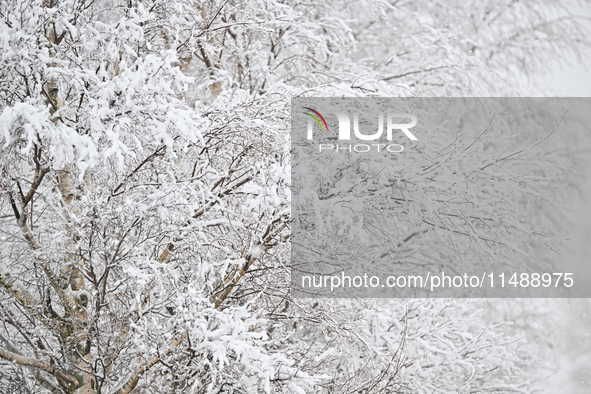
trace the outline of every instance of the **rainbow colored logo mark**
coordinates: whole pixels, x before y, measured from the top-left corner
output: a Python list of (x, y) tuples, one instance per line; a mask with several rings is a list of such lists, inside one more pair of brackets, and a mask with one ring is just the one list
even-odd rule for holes
[(317, 111), (311, 108), (307, 107), (302, 107), (305, 109), (314, 113), (304, 112), (303, 113), (313, 118), (318, 124), (321, 130), (323, 130), (322, 124), (320, 122), (321, 119), (323, 123), (326, 128), (326, 131), (328, 131), (328, 127), (326, 122), (323, 116)]

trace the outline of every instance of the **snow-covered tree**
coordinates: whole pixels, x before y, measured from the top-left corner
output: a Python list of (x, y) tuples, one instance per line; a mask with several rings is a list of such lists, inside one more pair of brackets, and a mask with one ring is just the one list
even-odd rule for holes
[(449, 300), (366, 302), (347, 300), (297, 300), (289, 292), (289, 242), (290, 178), (289, 99), (302, 96), (478, 95), (513, 92), (514, 73), (536, 70), (547, 57), (578, 50), (586, 35), (558, 4), (552, 21), (546, 10), (536, 11), (538, 2), (440, 2), (336, 1), (324, 2), (274, 1), (3, 0), (0, 4), (0, 298), (0, 384), (6, 392), (98, 393), (345, 392), (527, 392), (528, 377), (522, 363), (530, 362), (519, 342), (495, 325), (485, 326), (471, 304)]
[[(575, 153), (565, 154), (587, 131), (581, 125), (591, 107), (588, 100), (544, 98), (424, 98), (352, 100), (307, 98), (294, 101), (292, 196), (294, 210), (293, 241), (294, 286), (302, 292), (300, 274), (346, 272), (352, 275), (376, 275), (384, 283), (388, 275), (442, 273), (454, 275), (508, 272), (508, 279), (514, 271), (545, 272), (549, 269), (548, 258), (562, 229), (564, 209), (572, 199), (573, 183), (582, 168)], [(338, 140), (334, 132), (319, 133), (314, 139), (305, 139), (307, 117), (298, 109), (307, 105), (316, 108), (336, 106), (342, 113), (355, 113), (361, 130), (375, 132), (378, 127), (378, 110), (383, 115), (391, 108), (406, 108), (422, 121), (411, 129), (421, 140), (412, 142), (400, 132), (387, 142), (385, 134), (377, 141)], [(433, 294), (431, 289), (414, 293), (409, 289), (399, 290), (363, 285), (358, 291), (340, 288), (336, 294), (384, 296), (386, 290), (402, 296)], [(563, 283), (558, 287), (537, 286), (538, 296), (558, 296)], [(500, 296), (504, 290), (500, 286), (488, 296)], [(397, 142), (393, 150), (399, 153), (390, 153), (385, 146)], [(456, 294), (452, 290), (439, 288), (440, 294)], [(320, 285), (318, 292), (334, 292)], [(477, 287), (471, 295), (485, 294)], [(462, 288), (463, 296), (470, 296), (470, 291)], [(332, 130), (340, 126), (329, 124)]]

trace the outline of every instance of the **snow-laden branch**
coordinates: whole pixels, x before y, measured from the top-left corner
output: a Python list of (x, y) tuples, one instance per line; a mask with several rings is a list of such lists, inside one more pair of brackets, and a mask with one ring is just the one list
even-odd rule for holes
[(163, 351), (157, 356), (155, 355), (151, 357), (145, 362), (140, 365), (124, 382), (119, 389), (115, 390), (114, 394), (129, 394), (137, 385), (142, 376), (159, 361), (162, 359), (160, 358), (167, 356), (176, 347), (182, 343), (187, 336), (186, 331), (176, 338), (169, 344), (169, 348)]
[(79, 383), (77, 379), (73, 376), (69, 374), (64, 372), (60, 369), (55, 367), (55, 365), (50, 364), (31, 358), (16, 354), (7, 350), (0, 348), (0, 357), (13, 362), (24, 366), (33, 367), (42, 370), (51, 374), (55, 376), (59, 379), (72, 385), (78, 385)]

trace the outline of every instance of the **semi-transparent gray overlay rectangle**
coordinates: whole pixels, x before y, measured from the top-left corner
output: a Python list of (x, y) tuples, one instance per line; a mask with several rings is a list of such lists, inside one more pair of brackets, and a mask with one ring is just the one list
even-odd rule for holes
[(591, 120), (591, 99), (583, 98), (298, 98), (292, 100), (291, 152), (292, 172), (292, 293), (300, 297), (591, 297), (591, 277), (583, 256), (576, 261), (563, 249), (570, 227), (568, 211), (585, 196), (580, 192), (589, 163), (587, 150)]

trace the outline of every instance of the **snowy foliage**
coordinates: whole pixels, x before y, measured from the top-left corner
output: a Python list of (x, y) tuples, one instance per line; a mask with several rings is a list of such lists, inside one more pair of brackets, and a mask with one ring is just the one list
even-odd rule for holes
[[(405, 146), (401, 153), (389, 154), (384, 144), (380, 153), (375, 146), (367, 153), (347, 152), (347, 144), (326, 133), (313, 140), (293, 137), (292, 185), (294, 210), (300, 213), (292, 225), (300, 231), (293, 239), (298, 262), (321, 261), (326, 273), (346, 267), (361, 274), (370, 270), (372, 275), (397, 273), (420, 272), (489, 272), (510, 267), (534, 272), (549, 269), (548, 262), (539, 258), (551, 251), (562, 228), (564, 209), (572, 198), (573, 180), (580, 176), (581, 166), (575, 154), (565, 155), (587, 132), (573, 113), (578, 100), (539, 98), (532, 99), (510, 98), (450, 99), (419, 98), (404, 100), (378, 99), (346, 102), (335, 98), (330, 103), (346, 113), (361, 113), (358, 128), (375, 131), (378, 109), (384, 111), (390, 106), (403, 105), (422, 121), (412, 129), (422, 140), (413, 141), (395, 135), (396, 150)], [(324, 101), (307, 99), (311, 106), (329, 105)], [(335, 144), (340, 150), (318, 149)], [(299, 131), (303, 126), (296, 122), (294, 127)]]
[[(346, 96), (477, 95), (514, 92), (510, 82), (516, 69), (532, 71), (547, 55), (579, 50), (573, 43), (586, 38), (574, 19), (547, 20), (534, 2), (458, 2), (451, 8), (448, 3), (367, 1), (296, 2), (261, 1), (7, 0), (0, 2), (0, 308), (0, 386), (12, 392), (92, 393), (351, 392), (451, 393), (458, 392), (528, 392), (527, 346), (498, 324), (485, 324), (475, 304), (450, 300), (383, 301), (372, 303), (349, 300), (296, 300), (289, 293), (289, 243), (290, 181), (289, 99), (298, 96)], [(492, 158), (480, 142), (464, 141), (466, 148), (451, 155), (448, 163), (464, 169)], [(502, 168), (480, 175), (491, 190), (506, 179)], [(427, 156), (446, 155), (443, 138)], [(560, 162), (552, 176), (568, 173), (570, 163)], [(497, 200), (480, 189), (477, 203)], [(512, 231), (514, 223), (498, 222), (499, 231)], [(507, 216), (521, 208), (504, 204)], [(435, 203), (428, 198), (415, 204), (422, 207)], [(471, 199), (469, 190), (457, 198)], [(469, 231), (467, 223), (454, 223)]]

